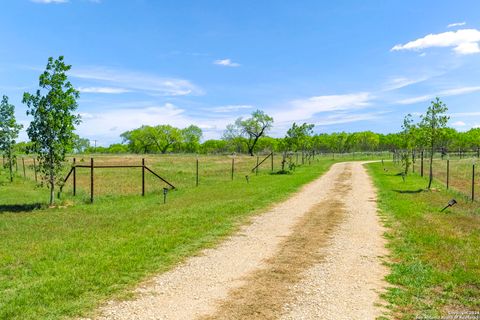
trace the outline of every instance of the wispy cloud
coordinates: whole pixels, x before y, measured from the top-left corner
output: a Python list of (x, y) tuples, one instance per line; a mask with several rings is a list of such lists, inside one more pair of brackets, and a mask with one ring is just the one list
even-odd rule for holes
[(213, 63), (216, 65), (224, 66), (229, 67), (238, 67), (241, 65), (238, 63), (234, 62), (227, 58), (228, 59), (215, 60)]
[(122, 88), (110, 87), (79, 87), (78, 90), (82, 93), (90, 93), (109, 94), (119, 94), (131, 92), (131, 90), (126, 89)]
[(425, 76), (420, 76), (422, 77), (415, 78), (399, 77), (393, 78), (387, 82), (384, 91), (391, 91), (396, 90), (415, 84), (423, 82), (429, 79), (429, 77)]
[(385, 112), (369, 112), (371, 113), (350, 114), (346, 114), (342, 113), (330, 115), (326, 117), (322, 117), (322, 119), (314, 123), (317, 126), (327, 126), (332, 125), (349, 123), (361, 121), (373, 120), (381, 118)]
[(440, 97), (451, 96), (466, 94), (472, 93), (480, 91), (480, 86), (470, 86), (466, 87), (463, 87), (444, 90), (438, 92), (433, 94), (429, 94), (415, 97), (399, 100), (394, 103), (406, 105), (430, 100), (438, 96)]
[(69, 73), (73, 77), (96, 82), (101, 84), (102, 88), (110, 88), (111, 85), (122, 88), (123, 90), (143, 92), (160, 96), (172, 96), (199, 95), (203, 93), (201, 89), (189, 81), (184, 79), (162, 77), (155, 75), (139, 72), (124, 70), (119, 70), (103, 67), (94, 67), (92, 68), (75, 68)]
[(456, 23), (452, 23), (447, 25), (447, 28), (451, 28), (455, 27), (462, 26), (466, 25), (466, 22), (458, 22)]
[(390, 51), (411, 50), (420, 50), (433, 47), (453, 47), (454, 52), (461, 55), (480, 53), (480, 48), (479, 44), (480, 40), (480, 31), (476, 29), (461, 29), (456, 31), (452, 31), (436, 34), (430, 34), (426, 36), (404, 44), (396, 44)]
[(34, 3), (47, 4), (58, 4), (65, 3), (69, 2), (69, 0), (29, 0)]
[(241, 110), (252, 109), (254, 108), (254, 106), (248, 105), (226, 105), (228, 106), (224, 106), (209, 108), (208, 110), (212, 112), (219, 113), (226, 113), (233, 112)]
[(287, 122), (308, 120), (318, 113), (334, 111), (362, 109), (370, 105), (369, 101), (373, 99), (371, 93), (365, 92), (340, 95), (330, 95), (316, 96), (305, 99), (300, 99), (289, 102), (289, 107), (279, 111), (274, 111), (274, 120), (280, 122)]

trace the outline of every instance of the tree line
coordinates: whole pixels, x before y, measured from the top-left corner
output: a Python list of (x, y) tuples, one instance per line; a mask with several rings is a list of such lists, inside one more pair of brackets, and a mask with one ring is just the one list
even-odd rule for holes
[(226, 126), (221, 139), (211, 139), (202, 142), (203, 132), (198, 126), (192, 125), (185, 128), (177, 128), (167, 124), (160, 124), (153, 126), (144, 125), (121, 134), (122, 142), (105, 147), (92, 146), (89, 140), (75, 135), (75, 130), (81, 120), (77, 113), (79, 93), (69, 81), (66, 73), (72, 68), (64, 62), (64, 56), (57, 59), (49, 58), (45, 71), (39, 76), (39, 88), (33, 93), (24, 92), (22, 101), (27, 107), (27, 115), (33, 118), (26, 131), (30, 141), (16, 143), (21, 126), (15, 119), (14, 107), (4, 95), (0, 105), (0, 149), (5, 159), (4, 163), (10, 174), (10, 180), (13, 180), (12, 167), (16, 160), (16, 153), (31, 153), (35, 155), (39, 164), (38, 169), (43, 181), (50, 187), (50, 203), (53, 203), (55, 185), (61, 185), (60, 175), (67, 153), (194, 153), (213, 154), (244, 153), (252, 155), (261, 152), (277, 152), (283, 155), (282, 171), (291, 169), (293, 152), (301, 152), (307, 156), (313, 153), (340, 153), (364, 151), (390, 151), (401, 154), (408, 173), (410, 154), (419, 149), (430, 149), (431, 154), (440, 149), (443, 154), (452, 151), (480, 150), (480, 128), (472, 129), (466, 132), (459, 132), (446, 126), (448, 118), (445, 114), (447, 108), (438, 98), (432, 102), (419, 123), (415, 124), (410, 114), (403, 121), (402, 131), (397, 133), (381, 134), (370, 131), (355, 132), (315, 133), (315, 124), (303, 123), (293, 123), (283, 138), (268, 136), (275, 120), (263, 111), (256, 110), (247, 118), (240, 117), (234, 122)]

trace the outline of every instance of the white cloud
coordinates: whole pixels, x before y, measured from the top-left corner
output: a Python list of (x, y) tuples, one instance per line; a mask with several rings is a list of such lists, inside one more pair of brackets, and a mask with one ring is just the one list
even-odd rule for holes
[(367, 92), (360, 92), (360, 93), (337, 95), (331, 95), (317, 96), (305, 99), (302, 99), (291, 101), (289, 107), (286, 109), (278, 111), (274, 111), (272, 114), (276, 122), (288, 122), (306, 120), (311, 119), (315, 114), (323, 112), (359, 109), (367, 107), (369, 105), (369, 101), (373, 98), (371, 94)]
[(472, 93), (480, 91), (480, 86), (470, 86), (468, 87), (463, 87), (451, 89), (443, 90), (436, 93), (409, 98), (396, 101), (397, 102), (394, 103), (407, 105), (430, 100), (438, 96), (439, 97), (452, 96), (465, 94)]
[(430, 34), (426, 36), (404, 44), (396, 44), (390, 51), (411, 50), (420, 50), (433, 47), (454, 47), (454, 51), (458, 54), (464, 55), (468, 54), (479, 53), (480, 49), (478, 45), (480, 41), (480, 31), (476, 29), (461, 29), (456, 31), (452, 31), (436, 34)]
[(451, 124), (456, 127), (461, 127), (466, 126), (466, 123), (462, 121), (457, 121)]
[(56, 4), (65, 3), (69, 2), (69, 0), (29, 0), (34, 3), (49, 4)]
[(118, 94), (131, 92), (130, 90), (122, 88), (106, 87), (79, 87), (78, 90), (82, 93), (91, 93), (110, 94)]
[(239, 67), (240, 65), (239, 63), (233, 62), (232, 63), (231, 59), (222, 59), (220, 60), (215, 60), (213, 63), (217, 65), (229, 67)]
[(73, 77), (93, 81), (102, 84), (108, 84), (104, 87), (110, 87), (107, 85), (113, 85), (118, 86), (130, 91), (139, 91), (148, 93), (153, 95), (166, 96), (198, 95), (204, 92), (188, 80), (175, 78), (167, 78), (145, 73), (125, 70), (119, 70), (103, 67), (94, 67), (92, 68), (75, 68), (69, 73)]
[(241, 110), (249, 109), (253, 109), (254, 107), (255, 106), (247, 105), (226, 105), (228, 106), (215, 107), (207, 109), (209, 111), (217, 113), (226, 113), (233, 112)]
[(454, 48), (454, 51), (459, 54), (471, 54), (478, 53), (480, 52), (480, 48), (478, 43), (472, 42), (468, 42), (466, 43), (462, 43), (458, 45), (458, 46)]
[(456, 23), (452, 23), (447, 25), (447, 28), (457, 27), (458, 26), (462, 26), (466, 25), (466, 22), (458, 22)]
[(316, 126), (325, 126), (339, 124), (349, 123), (361, 121), (372, 120), (379, 119), (383, 113), (371, 113), (353, 114), (349, 114), (339, 113), (341, 114), (336, 114), (325, 117), (321, 117), (323, 118), (315, 123)]
[(384, 91), (391, 91), (399, 89), (418, 83), (425, 81), (429, 79), (429, 77), (423, 76), (421, 77), (415, 78), (397, 77), (390, 80), (388, 82)]

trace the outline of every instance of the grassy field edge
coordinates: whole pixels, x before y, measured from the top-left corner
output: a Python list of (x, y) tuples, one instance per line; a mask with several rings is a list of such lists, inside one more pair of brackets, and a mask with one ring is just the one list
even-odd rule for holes
[[(384, 165), (380, 163), (371, 163), (366, 165), (378, 191), (378, 205), (383, 222), (388, 229), (386, 236), (391, 255), (386, 263), (392, 272), (385, 278), (391, 285), (383, 296), (387, 302), (391, 317), (397, 319), (436, 318), (480, 311), (480, 259), (478, 252), (480, 241), (480, 217), (478, 203), (472, 203), (464, 196), (454, 191), (445, 190), (443, 185), (436, 183), (434, 191), (424, 191), (428, 181), (416, 174), (409, 174), (404, 182), (398, 174), (402, 169), (387, 161)], [(442, 212), (438, 212), (454, 197), (460, 203)]]

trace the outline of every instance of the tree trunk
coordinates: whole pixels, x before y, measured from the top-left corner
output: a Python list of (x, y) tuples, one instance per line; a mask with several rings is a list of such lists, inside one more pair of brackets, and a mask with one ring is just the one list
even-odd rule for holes
[(50, 157), (49, 164), (50, 168), (49, 169), (49, 175), (50, 193), (50, 199), (49, 203), (51, 207), (52, 206), (54, 201), (54, 171), (53, 156), (50, 152)]
[(12, 158), (11, 145), (9, 148), (8, 154), (9, 166), (10, 178), (10, 182), (13, 182), (13, 173)]
[(433, 160), (434, 148), (434, 144), (432, 140), (431, 151), (430, 158), (429, 175), (429, 179), (428, 188), (426, 189), (430, 189), (431, 187), (432, 182), (433, 178)]

